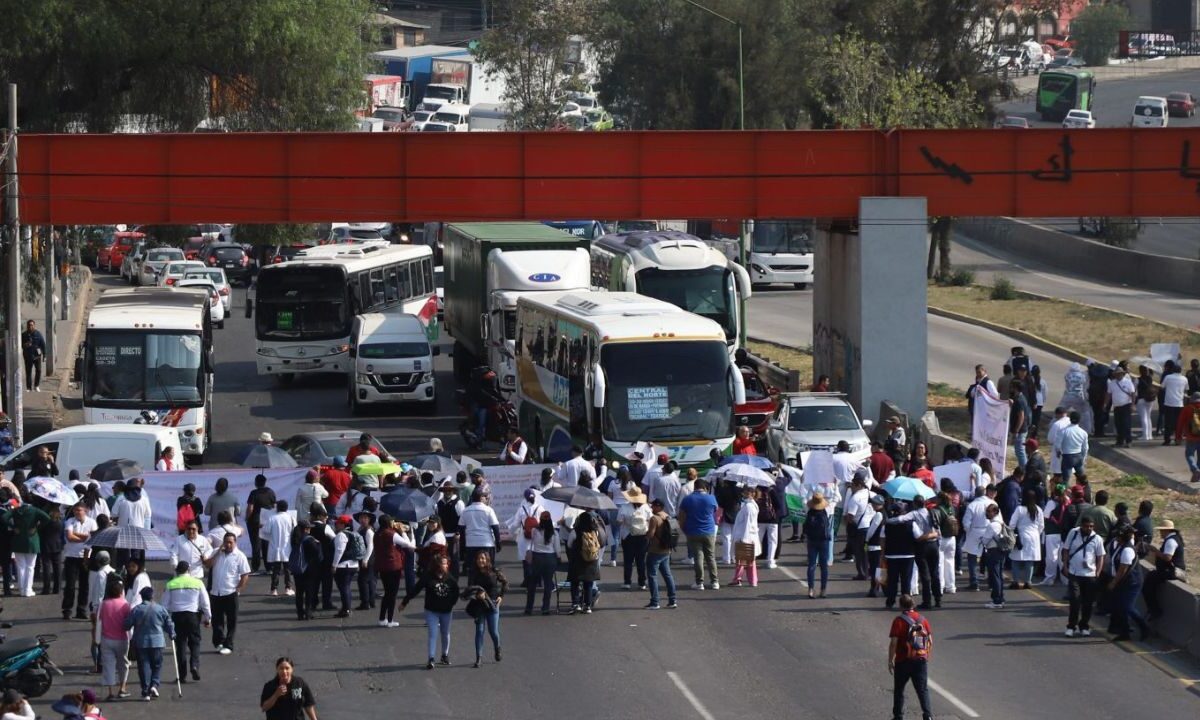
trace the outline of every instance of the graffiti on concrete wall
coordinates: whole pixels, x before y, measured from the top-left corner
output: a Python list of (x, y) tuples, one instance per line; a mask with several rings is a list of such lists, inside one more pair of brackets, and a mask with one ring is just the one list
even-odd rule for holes
[(854, 397), (859, 383), (859, 371), (862, 361), (861, 349), (850, 336), (841, 329), (822, 322), (817, 322), (814, 327), (814, 371), (816, 375), (825, 374), (830, 376), (831, 386), (849, 397)]

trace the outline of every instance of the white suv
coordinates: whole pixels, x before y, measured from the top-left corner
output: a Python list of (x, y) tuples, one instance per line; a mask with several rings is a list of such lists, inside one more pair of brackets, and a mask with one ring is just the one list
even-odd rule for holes
[(840, 440), (846, 440), (855, 459), (866, 459), (870, 453), (870, 441), (864, 429), (871, 426), (871, 421), (861, 422), (844, 396), (838, 393), (787, 393), (780, 396), (780, 403), (769, 424), (763, 440), (767, 457), (779, 463), (793, 463), (800, 453), (816, 450), (834, 450)]

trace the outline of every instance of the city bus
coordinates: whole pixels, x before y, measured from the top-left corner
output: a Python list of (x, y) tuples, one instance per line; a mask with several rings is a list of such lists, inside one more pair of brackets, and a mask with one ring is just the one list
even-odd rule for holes
[(792, 285), (799, 289), (804, 289), (813, 282), (814, 264), (813, 236), (814, 224), (811, 219), (799, 220), (749, 220), (750, 230), (749, 254), (747, 260), (750, 279), (754, 286), (779, 283)]
[(665, 301), (715, 322), (722, 328), (731, 355), (738, 346), (740, 325), (744, 320), (739, 313), (739, 301), (751, 297), (750, 275), (739, 265), (728, 259), (722, 251), (709, 245), (697, 237), (680, 231), (637, 231), (604, 235), (592, 244), (592, 287), (604, 290), (633, 292)]
[(102, 294), (88, 316), (84, 343), (76, 365), (76, 377), (82, 384), (83, 419), (85, 424), (148, 423), (177, 428), (182, 451), (194, 461), (201, 459), (212, 442), (212, 396), (213, 386), (212, 331), (209, 306), (210, 293), (203, 289), (161, 287), (110, 289)]
[(710, 450), (727, 451), (733, 441), (733, 407), (746, 402), (743, 378), (727, 353), (725, 331), (718, 323), (685, 311), (669, 303), (628, 292), (566, 291), (523, 296), (517, 302), (517, 382), (515, 400), (520, 432), (544, 463), (569, 459), (572, 445), (602, 444), (608, 459), (623, 459), (647, 442), (683, 466), (702, 466), (710, 463)]
[(438, 339), (437, 299), (433, 273), (433, 251), (424, 245), (391, 245), (380, 241), (309, 247), (289, 261), (261, 268), (257, 279), (252, 309), (255, 331), (258, 374), (277, 375), (282, 383), (289, 383), (297, 373), (351, 373), (353, 364), (348, 355), (353, 318), (363, 313), (395, 309), (421, 318), (431, 342)]
[(1059, 71), (1044, 71), (1040, 74), (1036, 97), (1036, 108), (1043, 120), (1060, 122), (1071, 109), (1092, 110), (1095, 91), (1095, 83), (1094, 74), (1087, 70)]

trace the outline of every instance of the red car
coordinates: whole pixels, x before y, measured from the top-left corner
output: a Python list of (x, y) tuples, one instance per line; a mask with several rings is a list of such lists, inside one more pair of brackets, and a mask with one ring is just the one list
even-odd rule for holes
[(766, 432), (771, 417), (774, 413), (778, 406), (778, 389), (764, 385), (756, 373), (750, 368), (740, 367), (745, 388), (746, 402), (735, 407), (735, 425), (745, 425), (750, 428), (752, 435), (761, 435)]
[(1191, 117), (1195, 115), (1197, 102), (1195, 96), (1186, 92), (1173, 92), (1167, 95), (1167, 105), (1168, 115), (1176, 117)]
[(100, 247), (97, 252), (95, 266), (97, 270), (104, 268), (108, 273), (119, 272), (126, 255), (139, 243), (144, 241), (146, 236), (144, 233), (132, 231), (119, 231), (112, 234), (113, 242)]

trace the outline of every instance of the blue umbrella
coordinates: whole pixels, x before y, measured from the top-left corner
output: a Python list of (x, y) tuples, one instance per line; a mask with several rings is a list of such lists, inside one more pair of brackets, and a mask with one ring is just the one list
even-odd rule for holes
[(933, 498), (936, 494), (934, 490), (925, 485), (921, 480), (910, 477), (896, 477), (882, 485), (882, 489), (891, 497), (898, 500), (912, 501), (917, 499), (926, 500)]
[(742, 463), (751, 465), (759, 469), (766, 470), (773, 468), (776, 465), (766, 457), (755, 455), (738, 454), (738, 455), (725, 456), (718, 462), (718, 467), (732, 463)]
[(279, 447), (272, 445), (265, 445), (260, 443), (248, 447), (240, 455), (238, 462), (242, 467), (253, 468), (293, 468), (298, 466), (297, 462), (285, 451)]
[(380, 511), (391, 516), (395, 519), (405, 522), (419, 522), (435, 514), (437, 510), (437, 501), (428, 496), (420, 489), (401, 487), (384, 495), (380, 502)]

